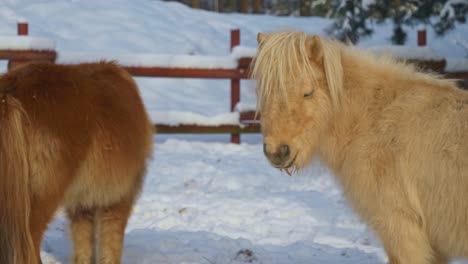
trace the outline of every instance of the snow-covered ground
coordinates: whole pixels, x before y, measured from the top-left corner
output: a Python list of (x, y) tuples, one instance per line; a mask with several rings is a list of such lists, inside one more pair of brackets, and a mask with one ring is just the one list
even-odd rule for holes
[[(272, 168), (264, 158), (260, 144), (248, 144), (236, 145), (221, 143), (211, 143), (172, 139), (161, 142), (157, 141), (154, 159), (150, 166), (143, 193), (129, 222), (125, 244), (124, 263), (216, 263), (220, 264), (235, 263), (383, 263), (384, 255), (378, 244), (358, 219), (347, 207), (329, 172), (321, 166), (314, 166), (302, 174), (290, 177)], [(43, 252), (45, 259), (66, 263), (70, 250), (66, 222), (61, 214), (51, 225), (43, 243)], [(253, 255), (246, 254), (248, 249)]]
[[(329, 263), (386, 263), (386, 256), (372, 233), (347, 206), (340, 190), (327, 170), (317, 162), (300, 174), (290, 177), (269, 166), (262, 153), (261, 135), (242, 135), (242, 145), (228, 144), (228, 135), (156, 135), (154, 159), (151, 161), (144, 189), (128, 225), (123, 259), (126, 264), (140, 263), (199, 264), (260, 263), (264, 264)], [(190, 9), (180, 4), (153, 0), (117, 0), (107, 1), (85, 0), (0, 0), (0, 36), (12, 36), (16, 34), (16, 20), (27, 20), (31, 37), (53, 39), (61, 60), (69, 59), (74, 61), (98, 54), (109, 54), (120, 56), (131, 53), (164, 55), (166, 59), (173, 55), (229, 56), (229, 30), (240, 27), (242, 46), (256, 47), (256, 33), (289, 28), (321, 34), (330, 21), (322, 18), (279, 17), (260, 15), (220, 14)], [(214, 122), (218, 119), (236, 121), (236, 117), (229, 113), (229, 80), (221, 80), (137, 78), (147, 110), (170, 122), (178, 122), (177, 118), (187, 118)], [(69, 263), (70, 249), (67, 222), (62, 213), (58, 212), (56, 219), (51, 223), (43, 241), (42, 254), (45, 263)], [(467, 43), (468, 25), (460, 25), (456, 30), (441, 38), (436, 38), (430, 29), (428, 37), (429, 47), (441, 56), (455, 58), (468, 56), (461, 42)], [(376, 34), (358, 45), (364, 47), (387, 46), (392, 26), (383, 24), (376, 27)], [(242, 107), (255, 102), (252, 81), (242, 81)], [(408, 32), (408, 46), (416, 47), (416, 34), (414, 28)], [(149, 57), (142, 56), (143, 63), (148, 63)], [(226, 64), (232, 63), (229, 57)]]

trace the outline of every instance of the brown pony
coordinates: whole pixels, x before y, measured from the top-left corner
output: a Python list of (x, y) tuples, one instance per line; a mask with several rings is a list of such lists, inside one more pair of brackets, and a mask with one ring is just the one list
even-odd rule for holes
[(408, 263), (412, 264), (445, 263), (454, 257), (468, 258), (468, 92), (456, 88), (452, 80), (444, 80), (434, 75), (419, 72), (411, 66), (388, 57), (381, 57), (316, 36), (309, 36), (302, 32), (285, 31), (258, 35), (259, 48), (254, 62), (253, 75), (258, 85), (258, 109), (262, 116), (262, 130), (264, 137), (264, 151), (271, 164), (281, 169), (292, 170), (304, 168), (315, 154), (332, 170), (338, 179), (350, 204), (376, 232), (384, 247), (392, 264)]
[(73, 66), (57, 65), (46, 63), (35, 63), (12, 70), (0, 77), (0, 264), (40, 264), (40, 246), (43, 233), (58, 207), (63, 204), (70, 220), (71, 237), (74, 243), (74, 263), (85, 263), (115, 263), (120, 262), (125, 227), (133, 205), (142, 185), (147, 157), (151, 155), (153, 130), (139, 95), (136, 84), (128, 73), (112, 63), (83, 64)]

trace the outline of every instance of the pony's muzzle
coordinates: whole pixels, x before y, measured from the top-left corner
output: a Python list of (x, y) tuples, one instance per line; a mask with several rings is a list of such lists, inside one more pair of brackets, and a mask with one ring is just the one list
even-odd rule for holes
[[(291, 153), (289, 145), (285, 144), (281, 144), (277, 147), (275, 148), (271, 148), (269, 145), (265, 144), (263, 146), (263, 150), (265, 155), (274, 166), (279, 167), (287, 167), (287, 164), (284, 164), (289, 160), (290, 156), (290, 152)], [(274, 149), (274, 151), (271, 151), (271, 149)]]

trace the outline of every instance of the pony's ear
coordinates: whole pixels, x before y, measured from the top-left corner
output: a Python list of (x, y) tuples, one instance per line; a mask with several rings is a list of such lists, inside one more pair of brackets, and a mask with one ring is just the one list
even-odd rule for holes
[(319, 37), (315, 35), (311, 36), (308, 36), (306, 40), (306, 51), (307, 49), (309, 59), (310, 59), (316, 62), (321, 63), (323, 58), (323, 43)]
[(257, 35), (257, 43), (260, 45), (263, 41), (265, 39), (265, 35), (263, 33), (259, 32)]

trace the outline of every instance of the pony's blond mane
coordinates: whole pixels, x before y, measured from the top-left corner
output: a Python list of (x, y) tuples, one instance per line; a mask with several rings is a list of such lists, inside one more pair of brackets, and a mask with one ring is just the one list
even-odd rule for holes
[[(434, 73), (421, 72), (417, 67), (404, 61), (400, 61), (390, 56), (378, 56), (371, 51), (359, 49), (353, 46), (347, 46), (337, 41), (320, 37), (314, 37), (315, 44), (313, 52), (307, 42), (312, 38), (304, 32), (298, 31), (281, 31), (265, 35), (264, 39), (260, 44), (251, 66), (251, 75), (257, 82), (257, 112), (272, 93), (278, 93), (280, 98), (287, 104), (289, 95), (294, 94), (294, 89), (298, 89), (297, 82), (306, 76), (318, 85), (316, 75), (311, 60), (316, 56), (322, 56), (320, 62), (326, 77), (328, 91), (333, 108), (341, 105), (341, 100), (344, 89), (344, 72), (342, 60), (346, 59), (354, 62), (367, 64), (370, 70), (384, 67), (386, 72), (398, 76), (407, 76), (404, 78), (423, 81), (435, 85), (441, 86), (454, 85), (454, 80), (442, 79), (441, 75)], [(316, 52), (321, 54), (312, 54)]]
[[(256, 55), (252, 62), (252, 76), (257, 82), (257, 110), (261, 107), (269, 96), (274, 92), (278, 92), (285, 100), (291, 90), (296, 88), (293, 84), (297, 83), (304, 76), (309, 76), (313, 82), (317, 83), (316, 75), (310, 62), (308, 47), (307, 42), (308, 36), (305, 32), (295, 31), (285, 31), (267, 35), (267, 40), (261, 43)], [(332, 102), (335, 106), (340, 100), (340, 95), (343, 88), (343, 71), (341, 67), (341, 56), (338, 44), (332, 41), (316, 38), (320, 41), (323, 57), (323, 65)]]
[(416, 80), (428, 83), (429, 85), (446, 86), (452, 86), (456, 85), (456, 80), (447, 78), (442, 74), (431, 71), (427, 71), (415, 64), (411, 63), (407, 60), (393, 56), (390, 51), (385, 51), (379, 54), (369, 50), (361, 49), (355, 46), (344, 46), (343, 44), (342, 53), (350, 60), (358, 62), (366, 65), (371, 69), (383, 68), (387, 73), (407, 79)]

